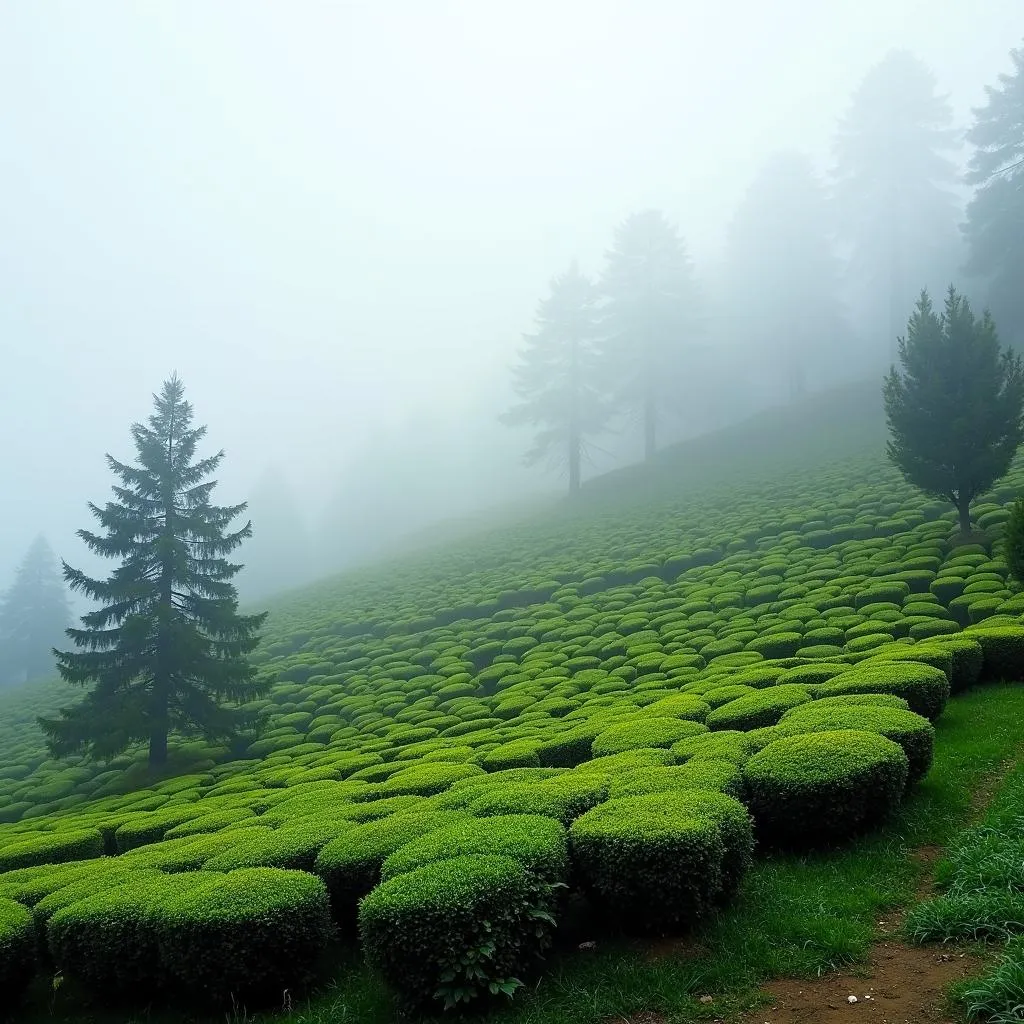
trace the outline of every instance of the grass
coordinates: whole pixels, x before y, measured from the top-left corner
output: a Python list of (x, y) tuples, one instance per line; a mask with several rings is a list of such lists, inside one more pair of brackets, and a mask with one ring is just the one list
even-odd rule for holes
[(1005, 943), (1004, 951), (992, 968), (983, 977), (957, 985), (951, 995), (971, 1020), (983, 1020), (997, 1024), (1024, 1019), (1024, 904), (1024, 762), (1009, 773), (981, 822), (955, 835), (937, 869), (937, 882), (942, 890), (941, 894), (912, 908), (906, 923), (907, 936), (918, 943), (958, 941)]
[[(759, 859), (747, 877), (739, 900), (699, 934), (675, 944), (629, 940), (600, 941), (594, 950), (579, 951), (576, 945), (593, 939), (585, 912), (572, 916), (563, 929), (561, 949), (553, 956), (540, 980), (488, 1019), (506, 1024), (591, 1024), (657, 1012), (672, 1022), (710, 1020), (759, 1004), (761, 983), (774, 977), (811, 977), (862, 959), (877, 932), (878, 917), (912, 904), (926, 868), (913, 854), (916, 848), (948, 845), (976, 811), (976, 795), (990, 778), (1021, 752), (1018, 723), (1024, 715), (1024, 686), (998, 685), (971, 690), (952, 701), (937, 725), (936, 757), (930, 774), (887, 827), (839, 851), (804, 856), (780, 855)], [(388, 1024), (395, 1019), (390, 997), (362, 965), (359, 953), (350, 947), (338, 955), (330, 981), (309, 1000), (289, 1011), (251, 1016), (239, 1013), (234, 1019), (271, 1024)], [(51, 992), (48, 978), (39, 982), (22, 1020), (36, 1024), (127, 1024), (184, 1020), (181, 1013), (142, 1012), (128, 1017), (110, 1011), (83, 1009), (78, 994), (62, 986)], [(1021, 978), (1019, 966), (993, 974), (992, 992), (1005, 990)], [(700, 1003), (701, 995), (713, 995), (713, 1003)], [(225, 1020), (198, 1015), (196, 1021)]]

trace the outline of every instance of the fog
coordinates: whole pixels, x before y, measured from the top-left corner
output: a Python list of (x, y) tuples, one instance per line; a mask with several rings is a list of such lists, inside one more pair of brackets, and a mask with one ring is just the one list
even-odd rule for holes
[[(264, 578), (260, 591), (297, 581), (384, 549), (402, 533), (514, 500), (560, 494), (565, 482), (519, 461), (530, 440), (496, 420), (510, 401), (509, 367), (551, 277), (577, 258), (585, 272), (598, 275), (615, 226), (634, 211), (656, 207), (677, 224), (709, 297), (719, 287), (735, 214), (765, 161), (780, 152), (801, 151), (819, 175), (827, 172), (837, 123), (864, 75), (894, 47), (906, 47), (930, 67), (961, 131), (1024, 32), (1020, 0), (864, 0), (697, 3), (593, 0), (314, 3), (184, 0), (165, 2), (17, 0), (0, 5), (0, 433), (0, 590), (39, 531), (74, 565), (87, 561), (73, 530), (88, 525), (87, 501), (106, 502), (111, 481), (102, 456), (132, 457), (128, 426), (149, 414), (152, 392), (176, 369), (214, 448), (226, 448), (219, 499), (252, 499), (258, 549), (261, 514), (271, 529), (303, 533), (289, 573)], [(729, 387), (731, 368), (745, 362), (745, 336), (734, 319), (705, 338), (720, 356), (672, 437), (720, 424), (785, 393)], [(640, 440), (626, 432), (605, 439), (592, 472), (641, 455)], [(869, 331), (884, 354), (889, 344), (852, 286), (844, 292), (852, 333)], [(831, 376), (874, 369), (873, 361), (852, 359)]]

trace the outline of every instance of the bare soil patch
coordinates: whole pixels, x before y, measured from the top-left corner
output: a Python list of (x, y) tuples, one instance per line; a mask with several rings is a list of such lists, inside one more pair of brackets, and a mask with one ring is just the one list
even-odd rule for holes
[(883, 941), (872, 948), (868, 962), (853, 973), (839, 972), (804, 981), (785, 979), (769, 983), (763, 990), (776, 1001), (773, 1006), (752, 1011), (742, 1018), (743, 1024), (849, 1024), (868, 1021), (872, 1024), (955, 1024), (946, 1007), (945, 988), (980, 971), (981, 961), (973, 955), (953, 947), (914, 947), (898, 941)]

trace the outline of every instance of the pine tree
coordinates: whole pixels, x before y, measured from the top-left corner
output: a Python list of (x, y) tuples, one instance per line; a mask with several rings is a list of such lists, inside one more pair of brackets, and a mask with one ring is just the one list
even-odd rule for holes
[(0, 601), (0, 682), (18, 683), (56, 674), (53, 648), (62, 638), (71, 618), (66, 591), (57, 569), (56, 557), (46, 539), (41, 534), (33, 542), (16, 572), (13, 583)]
[(667, 410), (678, 408), (681, 388), (686, 375), (686, 357), (703, 328), (703, 303), (691, 263), (679, 233), (660, 211), (649, 210), (632, 215), (616, 229), (613, 247), (606, 255), (606, 265), (600, 286), (606, 301), (603, 319), (603, 363), (616, 399), (625, 410), (638, 411), (643, 417), (645, 458), (652, 458), (656, 449), (659, 423)]
[(1024, 273), (1024, 47), (1010, 51), (1013, 73), (999, 75), (997, 87), (988, 87), (986, 105), (974, 110), (974, 122), (966, 138), (974, 148), (966, 181), (977, 186), (977, 191), (968, 206), (965, 233), (969, 247), (968, 272), (984, 281), (988, 301), (1008, 337), (1019, 347), (1024, 346), (1024, 289), (1021, 284)]
[(230, 533), (229, 526), (247, 505), (217, 507), (209, 499), (217, 481), (208, 479), (221, 463), (224, 453), (196, 460), (196, 450), (207, 429), (191, 427), (193, 410), (176, 375), (165, 382), (147, 424), (134, 424), (132, 433), (138, 465), (127, 465), (107, 455), (107, 464), (119, 481), (112, 489), (117, 500), (89, 508), (104, 532), (78, 531), (92, 552), (122, 562), (107, 579), (93, 579), (64, 562), (64, 580), (101, 606), (82, 617), (82, 628), (67, 630), (78, 652), (56, 651), (59, 671), (68, 683), (94, 686), (78, 704), (61, 709), (59, 718), (39, 720), (55, 756), (81, 751), (100, 758), (110, 758), (137, 741), (148, 742), (150, 766), (158, 766), (166, 760), (169, 733), (200, 734), (210, 739), (231, 739), (252, 720), (240, 705), (263, 691), (246, 656), (258, 643), (257, 631), (266, 615), (238, 615), (236, 590), (231, 580), (242, 567), (226, 559), (252, 533), (250, 523)]
[(821, 371), (843, 346), (846, 329), (839, 292), (839, 266), (825, 227), (825, 195), (808, 158), (801, 153), (781, 153), (768, 160), (760, 169), (737, 210), (729, 232), (726, 261), (724, 314), (732, 340), (752, 361), (760, 377), (785, 380), (791, 399), (805, 392), (809, 370)]
[(1006, 473), (1024, 437), (1024, 370), (1019, 356), (1000, 347), (994, 322), (987, 312), (978, 320), (966, 300), (950, 286), (943, 313), (936, 313), (926, 291), (922, 294), (909, 321), (906, 337), (897, 340), (902, 371), (892, 366), (882, 390), (891, 437), (886, 452), (908, 482), (932, 496), (952, 502), (958, 510), (961, 533), (970, 533), (970, 503)]
[(510, 426), (528, 424), (541, 427), (524, 460), (530, 466), (547, 457), (567, 463), (570, 494), (579, 491), (586, 437), (600, 430), (607, 420), (607, 407), (599, 390), (596, 346), (599, 336), (599, 293), (595, 285), (573, 262), (567, 272), (552, 279), (549, 296), (539, 303), (536, 315), (536, 332), (525, 335), (519, 363), (514, 370), (514, 389), (521, 401), (501, 417)]
[(951, 127), (952, 113), (948, 101), (937, 93), (932, 72), (909, 51), (893, 50), (865, 76), (840, 124), (834, 146), (834, 209), (849, 262), (850, 279), (856, 283), (854, 304), (867, 315), (872, 335), (895, 340), (904, 325), (907, 310), (923, 284), (938, 286), (947, 282), (960, 260), (955, 165), (949, 157), (960, 145)]

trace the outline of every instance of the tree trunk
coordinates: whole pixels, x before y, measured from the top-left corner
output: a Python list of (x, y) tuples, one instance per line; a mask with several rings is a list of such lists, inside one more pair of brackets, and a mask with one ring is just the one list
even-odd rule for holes
[(657, 415), (656, 402), (653, 396), (645, 397), (644, 409), (645, 460), (650, 461), (654, 456), (656, 449), (656, 437)]
[(960, 532), (964, 535), (969, 535), (971, 531), (970, 510), (970, 497), (959, 497), (957, 504), (959, 515)]

